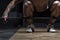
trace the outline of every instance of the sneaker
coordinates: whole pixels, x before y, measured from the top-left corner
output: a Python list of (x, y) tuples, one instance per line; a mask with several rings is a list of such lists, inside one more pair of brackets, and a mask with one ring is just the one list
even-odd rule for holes
[(57, 31), (53, 28), (50, 28), (49, 32), (55, 32)]
[(53, 28), (51, 28), (55, 25), (48, 25), (47, 28), (48, 29), (47, 32), (55, 32), (57, 31)]
[(30, 32), (28, 33), (32, 32), (32, 29), (31, 28), (27, 28), (26, 31), (26, 32)]
[(27, 27), (26, 32), (32, 32), (31, 25), (28, 25), (28, 29)]
[(33, 27), (31, 26), (33, 25), (28, 25), (28, 29), (27, 27), (26, 32), (34, 32), (35, 31)]

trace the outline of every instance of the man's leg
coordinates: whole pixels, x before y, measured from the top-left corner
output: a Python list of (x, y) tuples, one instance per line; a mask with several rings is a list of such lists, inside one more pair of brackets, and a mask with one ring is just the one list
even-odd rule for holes
[(47, 25), (48, 30), (46, 31), (51, 32), (55, 32), (57, 30), (54, 29), (54, 25), (56, 20), (59, 16), (59, 10), (60, 10), (58, 5), (59, 3), (59, 1), (54, 1), (53, 5), (52, 5), (50, 10), (51, 12), (51, 16), (48, 26)]
[(27, 20), (28, 26), (27, 30), (25, 31), (30, 32), (34, 32), (34, 28), (33, 21), (33, 13), (34, 9), (33, 11), (33, 6), (31, 2), (30, 1), (26, 1), (28, 2), (24, 3), (23, 11), (25, 19)]

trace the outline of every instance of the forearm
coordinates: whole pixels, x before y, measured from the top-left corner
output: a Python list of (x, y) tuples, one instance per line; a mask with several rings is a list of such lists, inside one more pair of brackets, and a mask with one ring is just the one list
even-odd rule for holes
[(11, 9), (15, 7), (15, 5), (19, 3), (20, 2), (22, 1), (12, 0), (8, 5), (3, 14), (3, 16), (8, 16), (8, 14), (11, 10)]
[(14, 6), (14, 4), (15, 6), (14, 1), (11, 1), (8, 5), (3, 14), (3, 16), (7, 16), (10, 11)]

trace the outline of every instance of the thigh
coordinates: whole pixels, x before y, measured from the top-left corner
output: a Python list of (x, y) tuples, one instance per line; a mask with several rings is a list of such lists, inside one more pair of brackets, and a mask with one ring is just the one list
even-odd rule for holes
[(54, 2), (50, 9), (51, 13), (51, 17), (52, 16), (58, 17), (60, 13), (58, 12), (60, 11), (59, 6), (58, 7), (59, 2), (55, 3), (54, 5)]
[(24, 3), (23, 10), (23, 15), (26, 16), (33, 16), (33, 10), (34, 12), (33, 4), (29, 1), (26, 3)]

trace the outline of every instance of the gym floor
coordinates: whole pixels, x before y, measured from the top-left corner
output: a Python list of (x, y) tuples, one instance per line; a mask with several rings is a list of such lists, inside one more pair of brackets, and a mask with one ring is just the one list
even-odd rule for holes
[(20, 29), (14, 28), (16, 29), (0, 29), (0, 40), (60, 40), (60, 30), (57, 30), (56, 33), (54, 33), (46, 32), (46, 28), (38, 28), (34, 29), (37, 31), (33, 33), (27, 33), (25, 32), (25, 28), (18, 28)]

